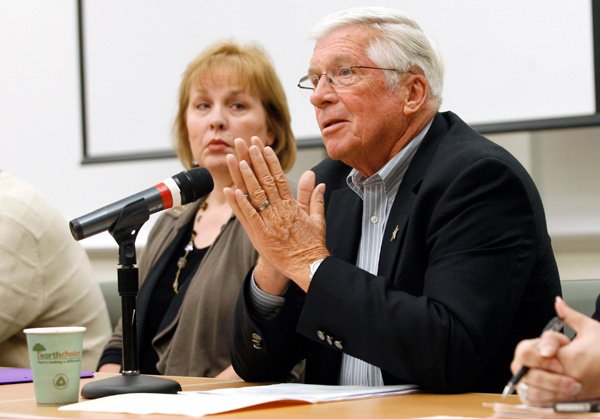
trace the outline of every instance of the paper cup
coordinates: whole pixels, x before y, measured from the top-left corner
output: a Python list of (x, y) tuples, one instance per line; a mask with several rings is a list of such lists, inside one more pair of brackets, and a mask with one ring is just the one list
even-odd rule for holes
[(27, 336), (28, 349), (37, 403), (41, 405), (59, 405), (78, 402), (79, 398), (79, 389), (82, 353), (83, 335), (86, 329), (85, 327), (46, 327), (25, 329), (24, 332)]

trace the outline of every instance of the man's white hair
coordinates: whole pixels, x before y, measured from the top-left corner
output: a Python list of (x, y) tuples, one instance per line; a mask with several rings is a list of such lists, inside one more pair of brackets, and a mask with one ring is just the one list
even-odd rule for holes
[[(376, 34), (367, 47), (365, 53), (376, 65), (385, 68), (395, 68), (402, 71), (407, 71), (415, 67), (419, 68), (423, 73), (429, 84), (431, 98), (440, 106), (442, 101), (444, 70), (443, 62), (431, 39), (423, 32), (417, 22), (402, 12), (394, 9), (381, 7), (359, 7), (347, 9), (328, 15), (315, 25), (310, 36), (317, 41), (334, 30), (353, 25), (362, 25), (375, 30)], [(401, 74), (394, 72), (385, 72), (388, 86), (393, 89), (399, 84)]]

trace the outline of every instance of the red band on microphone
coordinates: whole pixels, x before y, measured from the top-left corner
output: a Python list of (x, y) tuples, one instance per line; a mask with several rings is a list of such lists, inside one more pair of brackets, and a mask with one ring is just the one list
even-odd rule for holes
[(164, 205), (164, 209), (167, 209), (172, 207), (173, 205), (173, 201), (172, 197), (171, 192), (167, 186), (163, 183), (162, 182), (155, 185), (161, 196)]

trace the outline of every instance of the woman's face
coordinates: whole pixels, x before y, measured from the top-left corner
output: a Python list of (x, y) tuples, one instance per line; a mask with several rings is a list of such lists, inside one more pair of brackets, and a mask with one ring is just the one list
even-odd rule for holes
[(212, 79), (209, 83), (193, 87), (190, 92), (190, 99), (187, 110), (187, 127), (192, 155), (199, 165), (205, 167), (214, 174), (219, 171), (228, 173), (225, 156), (229, 154), (235, 154), (234, 142), (235, 138), (242, 138), (249, 143), (252, 136), (259, 136), (268, 146), (274, 142), (274, 136), (267, 126), (266, 113), (259, 99), (248, 91), (240, 87), (237, 83), (226, 80)]

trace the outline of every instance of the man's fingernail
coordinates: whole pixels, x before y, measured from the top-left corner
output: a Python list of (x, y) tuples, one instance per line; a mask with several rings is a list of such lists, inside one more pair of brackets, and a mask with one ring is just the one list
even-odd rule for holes
[(541, 356), (546, 357), (552, 356), (553, 352), (554, 352), (553, 348), (547, 345), (541, 344), (539, 344), (538, 347), (539, 352)]

